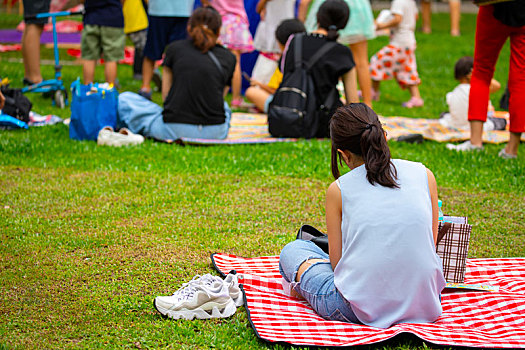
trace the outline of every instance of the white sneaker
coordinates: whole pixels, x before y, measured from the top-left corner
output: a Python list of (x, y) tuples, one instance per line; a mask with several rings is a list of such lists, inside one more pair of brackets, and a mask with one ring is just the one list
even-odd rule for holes
[(517, 157), (517, 155), (513, 155), (508, 153), (507, 154), (504, 147), (498, 154), (498, 156), (504, 159), (516, 159)]
[(462, 143), (457, 145), (455, 145), (450, 143), (446, 145), (446, 148), (450, 150), (461, 151), (471, 151), (475, 150), (480, 151), (478, 150), (483, 150), (483, 146), (478, 146), (472, 145), (470, 141), (466, 141)]
[(181, 292), (184, 288), (192, 284), (197, 285), (204, 285), (209, 286), (216, 282), (224, 283), (228, 287), (228, 291), (230, 296), (233, 300), (237, 307), (243, 306), (244, 302), (244, 296), (239, 286), (238, 279), (240, 275), (235, 273), (229, 273), (224, 280), (217, 276), (212, 275), (208, 274), (201, 276), (197, 275), (190, 281), (184, 284), (174, 295)]
[(228, 285), (223, 282), (220, 278), (217, 279), (210, 275), (203, 276), (195, 276), (190, 282), (186, 283), (176, 292), (171, 296), (160, 296), (154, 299), (154, 307), (163, 315), (171, 318), (192, 320), (194, 318), (200, 319), (221, 318), (225, 318), (234, 314), (236, 310), (236, 304), (230, 296)]
[(97, 142), (98, 145), (103, 145), (119, 147), (122, 146), (134, 145), (139, 144), (144, 142), (144, 136), (132, 133), (129, 129), (123, 128), (118, 132), (114, 132), (113, 127), (107, 126), (100, 130), (98, 135)]
[(242, 291), (240, 290), (238, 281), (238, 277), (239, 275), (233, 273), (229, 273), (225, 278), (223, 282), (225, 284), (228, 286), (229, 294), (235, 303), (236, 307), (242, 306), (244, 303), (244, 296)]

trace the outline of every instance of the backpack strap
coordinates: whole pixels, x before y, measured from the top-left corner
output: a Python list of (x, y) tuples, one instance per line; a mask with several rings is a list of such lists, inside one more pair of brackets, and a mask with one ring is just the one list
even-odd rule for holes
[(224, 80), (226, 80), (226, 77), (223, 69), (220, 63), (215, 54), (212, 53), (211, 50), (208, 50), (207, 53), (210, 58), (217, 67)]
[(294, 37), (294, 51), (295, 69), (301, 69), (302, 67), (302, 46), (304, 38), (304, 33), (299, 33), (301, 34), (296, 34)]
[[(335, 47), (338, 43), (331, 41), (324, 44), (310, 59), (306, 64), (306, 70), (310, 70), (316, 62), (330, 50)], [(326, 97), (322, 104), (320, 105), (321, 110), (326, 110), (330, 109), (333, 104), (334, 104), (336, 100), (338, 95), (337, 91), (334, 88)]]
[(331, 41), (329, 41), (324, 44), (310, 59), (306, 64), (306, 68), (307, 70), (311, 69), (316, 62), (330, 50), (335, 47), (338, 43)]
[(326, 111), (328, 112), (332, 107), (335, 103), (338, 97), (338, 93), (337, 88), (336, 89), (332, 89), (326, 97), (324, 102), (323, 103), (320, 107), (321, 110)]

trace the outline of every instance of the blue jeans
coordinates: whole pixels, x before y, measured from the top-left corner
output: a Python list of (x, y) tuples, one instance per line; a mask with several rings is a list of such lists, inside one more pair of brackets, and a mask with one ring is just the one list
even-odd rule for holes
[(334, 273), (330, 262), (317, 262), (313, 264), (304, 271), (299, 282), (295, 282), (298, 269), (305, 261), (312, 259), (330, 259), (327, 254), (311, 241), (297, 240), (286, 245), (281, 252), (279, 262), (279, 270), (284, 279), (291, 284), (293, 289), (303, 297), (322, 318), (329, 320), (355, 323), (362, 324), (355, 315), (349, 303), (341, 294), (337, 289), (334, 283)]
[(119, 95), (118, 102), (118, 118), (117, 127), (126, 127), (134, 133), (161, 140), (176, 140), (183, 137), (190, 138), (215, 139), (225, 139), (228, 134), (231, 117), (231, 111), (227, 103), (224, 101), (225, 117), (225, 123), (214, 125), (201, 125), (177, 123), (164, 123), (162, 113), (163, 109), (155, 103), (144, 98), (136, 93), (129, 92), (125, 92)]

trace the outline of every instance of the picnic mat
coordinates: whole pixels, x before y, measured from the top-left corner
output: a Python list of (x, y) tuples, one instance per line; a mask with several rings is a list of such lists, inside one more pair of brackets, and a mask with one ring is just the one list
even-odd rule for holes
[(245, 144), (264, 143), (287, 142), (297, 141), (299, 139), (291, 138), (274, 138), (269, 134), (266, 114), (242, 113), (236, 113), (238, 112), (232, 114), (230, 129), (227, 138), (223, 140), (211, 139), (187, 138), (183, 138), (179, 141), (186, 144), (201, 144), (205, 145), (226, 144)]
[(471, 284), (491, 284), (499, 287), (499, 292), (457, 292), (442, 294), (443, 315), (434, 323), (419, 324), (411, 323), (397, 324), (387, 329), (383, 329), (341, 322), (324, 320), (315, 313), (305, 301), (285, 295), (281, 285), (281, 277), (278, 270), (278, 256), (247, 258), (226, 254), (212, 254), (212, 261), (216, 269), (224, 275), (233, 269), (244, 275), (240, 282), (246, 297), (245, 304), (250, 322), (258, 337), (269, 342), (282, 342), (304, 346), (351, 346), (378, 343), (405, 332), (411, 333), (426, 341), (441, 345), (492, 348), (525, 348), (525, 258), (479, 259), (468, 259), (465, 282)]
[[(387, 117), (379, 116), (384, 128), (387, 132), (387, 138), (391, 139), (410, 134), (422, 134), (425, 139), (433, 140), (439, 142), (449, 142), (464, 141), (470, 139), (470, 130), (461, 130), (453, 128), (449, 128), (441, 125), (438, 119), (430, 119), (399, 117)], [(509, 131), (485, 131), (483, 134), (483, 141), (487, 143), (500, 143), (507, 142), (509, 138)], [(506, 118), (508, 122), (508, 112), (496, 111), (494, 117)], [(523, 135), (521, 140), (525, 141), (525, 135)]]
[[(287, 138), (274, 138), (269, 134), (266, 114), (243, 113), (238, 112), (232, 114), (231, 127), (228, 136), (225, 140), (189, 138), (182, 138), (180, 141), (187, 144), (204, 144), (208, 145), (221, 144), (239, 144), (262, 143), (287, 142), (297, 141), (297, 139)], [(380, 116), (380, 120), (383, 124), (384, 128), (387, 132), (387, 139), (396, 139), (397, 137), (412, 134), (422, 134), (424, 138), (440, 142), (451, 142), (468, 140), (471, 132), (442, 126), (437, 119), (428, 119), (401, 117), (386, 117)], [(507, 142), (509, 137), (508, 131), (491, 131), (483, 133), (483, 141), (489, 143), (500, 143)], [(495, 112), (497, 117), (508, 118), (508, 112)], [(525, 142), (525, 133), (521, 138)]]

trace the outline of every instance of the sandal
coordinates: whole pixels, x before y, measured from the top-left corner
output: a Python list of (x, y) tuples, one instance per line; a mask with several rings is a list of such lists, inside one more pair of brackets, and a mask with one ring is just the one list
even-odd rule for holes
[(243, 101), (242, 99), (233, 99), (231, 103), (231, 106), (237, 108), (238, 108), (242, 105)]
[(423, 99), (414, 97), (413, 97), (408, 101), (403, 103), (402, 106), (406, 108), (410, 108), (421, 107), (425, 104), (424, 103)]

